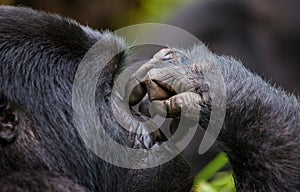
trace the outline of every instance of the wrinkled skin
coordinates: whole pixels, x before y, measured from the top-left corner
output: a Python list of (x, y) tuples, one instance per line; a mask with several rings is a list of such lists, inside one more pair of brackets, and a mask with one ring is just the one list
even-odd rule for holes
[(159, 52), (147, 63), (136, 72), (130, 80), (141, 82), (134, 90), (144, 90), (131, 93), (129, 103), (134, 104), (142, 98), (147, 93), (158, 114), (162, 111), (166, 112), (168, 117), (180, 118), (180, 112), (193, 120), (194, 116), (189, 111), (200, 112), (200, 124), (205, 129), (209, 119), (211, 102), (209, 84), (201, 74), (201, 72), (209, 72), (215, 70), (213, 66), (206, 63), (215, 63), (223, 76), (227, 94), (226, 105), (226, 114), (222, 129), (217, 139), (223, 147), (224, 151), (228, 154), (235, 176), (236, 187), (238, 191), (300, 191), (300, 185), (300, 109), (299, 101), (293, 96), (273, 87), (257, 76), (245, 69), (242, 64), (228, 57), (214, 55), (202, 45), (198, 45), (191, 50), (164, 49)]
[[(193, 114), (192, 111), (205, 112), (209, 115), (210, 101), (208, 83), (204, 81), (204, 77), (200, 70), (192, 66), (181, 66), (183, 62), (187, 62), (187, 56), (182, 53), (178, 50), (164, 49), (159, 52), (147, 63), (140, 68), (133, 76), (130, 81), (136, 81), (141, 82), (140, 85), (135, 88), (129, 98), (129, 103), (133, 105), (142, 98), (147, 93), (155, 108), (157, 113), (163, 115), (165, 110), (167, 113), (167, 118), (174, 118), (178, 119), (182, 113), (193, 120), (197, 119), (198, 114)], [(135, 92), (135, 90), (145, 90), (141, 91)]]

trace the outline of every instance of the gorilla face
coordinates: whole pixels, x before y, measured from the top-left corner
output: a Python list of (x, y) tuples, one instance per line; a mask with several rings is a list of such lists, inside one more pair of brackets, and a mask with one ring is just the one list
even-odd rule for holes
[[(162, 165), (148, 169), (129, 169), (118, 167), (104, 161), (86, 146), (86, 143), (82, 140), (74, 123), (74, 116), (72, 106), (72, 87), (78, 65), (91, 46), (104, 36), (100, 33), (82, 26), (72, 21), (54, 15), (50, 15), (29, 9), (1, 6), (0, 11), (0, 92), (4, 99), (0, 106), (11, 104), (10, 110), (1, 111), (2, 119), (2, 124), (8, 123), (3, 121), (10, 114), (15, 114), (19, 119), (15, 125), (11, 120), (11, 126), (20, 131), (11, 138), (5, 137), (9, 142), (2, 147), (0, 153), (0, 172), (4, 175), (34, 170), (38, 171), (55, 173), (85, 187), (91, 191), (189, 191), (192, 184), (192, 178), (190, 174), (190, 167), (181, 155)], [(122, 127), (113, 117), (110, 97), (114, 78), (121, 68), (130, 64), (125, 53), (121, 53), (109, 62), (100, 76), (97, 84), (96, 103), (100, 120), (106, 131), (114, 140), (127, 147), (148, 148), (165, 141), (165, 137), (158, 131), (150, 135), (143, 135), (131, 134)], [(124, 44), (116, 37), (110, 34), (111, 40), (107, 45), (116, 46), (125, 49)], [(140, 114), (136, 114), (140, 118), (145, 118)]]

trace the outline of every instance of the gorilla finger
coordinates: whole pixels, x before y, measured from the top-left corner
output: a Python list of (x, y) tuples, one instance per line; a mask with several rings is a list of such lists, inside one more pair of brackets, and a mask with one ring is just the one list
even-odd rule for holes
[(139, 81), (140, 82), (146, 81), (145, 80), (145, 78), (148, 72), (155, 67), (156, 67), (156, 65), (153, 61), (153, 59), (150, 60), (146, 63), (141, 66), (132, 76), (132, 78), (133, 78)]
[[(163, 62), (166, 61), (174, 59), (175, 55), (174, 51), (172, 49), (168, 48), (163, 48), (165, 49), (162, 49), (153, 56), (153, 58), (143, 65), (133, 74), (134, 78), (138, 79), (141, 82), (145, 80), (146, 75), (150, 70), (154, 68), (158, 69), (162, 68), (166, 68), (166, 66), (170, 66), (171, 63), (167, 62)], [(172, 64), (171, 66), (173, 66)]]
[[(143, 98), (147, 92), (146, 86), (148, 88), (148, 92), (149, 94), (154, 96), (153, 99), (163, 99), (170, 98), (165, 96), (165, 91), (157, 86), (158, 85), (151, 81), (152, 78), (159, 79), (165, 79), (166, 73), (160, 73), (159, 70), (153, 69), (149, 69), (154, 66), (151, 66), (147, 64), (146, 63), (144, 67), (143, 65), (137, 72), (135, 72), (126, 85), (125, 92), (125, 98), (129, 98), (129, 105), (133, 106), (140, 102)], [(149, 98), (152, 99), (152, 97)]]
[(196, 92), (198, 93), (207, 92), (209, 88), (208, 83), (208, 82), (203, 81), (193, 77), (193, 76), (186, 68), (178, 66), (165, 66), (167, 67), (159, 68), (154, 68), (149, 71), (146, 75), (145, 79), (150, 80), (157, 84), (159, 87), (172, 94), (173, 95), (180, 93), (187, 92)]
[(151, 101), (156, 100), (162, 100), (170, 98), (172, 95), (169, 91), (164, 89), (161, 87), (156, 83), (152, 80), (146, 80), (145, 83), (147, 90), (147, 91), (149, 98)]
[(157, 100), (153, 101), (150, 109), (150, 113), (152, 114), (156, 114), (170, 118), (178, 119), (182, 116), (192, 120), (199, 120), (199, 115), (202, 108), (201, 104), (203, 101), (200, 95), (196, 93), (190, 92), (184, 92), (165, 100)]
[(125, 98), (128, 98), (129, 104), (131, 106), (133, 106), (140, 102), (146, 94), (147, 92), (146, 86), (145, 86), (144, 82), (141, 82), (136, 79), (130, 79), (128, 83), (126, 84), (125, 93)]
[(145, 82), (148, 71), (155, 67), (155, 65), (150, 61), (146, 63), (137, 70), (132, 76), (129, 80), (126, 85), (125, 92), (125, 98), (128, 98), (129, 104), (131, 106), (133, 106), (140, 102), (143, 98), (147, 92), (145, 85)]
[(142, 100), (139, 105), (138, 107), (138, 111), (143, 115), (148, 117), (152, 117), (151, 116), (149, 109), (149, 108), (151, 104), (150, 100), (147, 95), (146, 95)]
[(164, 90), (174, 95), (176, 94), (176, 92), (174, 88), (169, 84), (164, 81), (159, 80), (155, 79), (151, 80)]
[[(150, 100), (165, 99), (169, 98), (170, 96), (174, 95), (174, 91), (169, 84), (173, 83), (177, 80), (175, 78), (176, 76), (169, 72), (172, 70), (169, 68), (153, 68), (148, 71), (145, 74), (143, 78), (142, 77), (142, 76), (146, 70), (145, 68), (142, 70), (138, 70), (129, 81), (127, 84), (126, 89), (126, 96), (129, 96), (129, 103), (131, 105), (136, 105), (145, 96), (146, 92), (148, 92)], [(155, 82), (159, 82), (159, 84), (163, 86), (161, 87)], [(146, 68), (148, 69), (151, 67), (147, 66)]]

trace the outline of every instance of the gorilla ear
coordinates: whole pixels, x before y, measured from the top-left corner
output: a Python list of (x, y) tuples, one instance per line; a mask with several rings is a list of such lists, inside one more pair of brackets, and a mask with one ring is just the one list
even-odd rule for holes
[(11, 105), (10, 103), (4, 96), (0, 95), (0, 145), (4, 145), (10, 143), (14, 141), (18, 134), (18, 128), (17, 130), (18, 120), (18, 115), (15, 110)]

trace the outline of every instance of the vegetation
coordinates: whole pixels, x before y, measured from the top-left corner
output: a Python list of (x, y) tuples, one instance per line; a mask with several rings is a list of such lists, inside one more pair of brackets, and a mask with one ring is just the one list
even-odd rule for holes
[(231, 171), (220, 171), (224, 166), (228, 164), (228, 160), (226, 155), (223, 153), (221, 153), (210, 162), (196, 177), (193, 191), (196, 192), (236, 192), (234, 184), (233, 176)]

